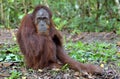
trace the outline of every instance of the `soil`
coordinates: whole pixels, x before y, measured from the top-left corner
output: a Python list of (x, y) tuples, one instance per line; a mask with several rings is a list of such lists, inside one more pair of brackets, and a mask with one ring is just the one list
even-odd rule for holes
[[(3, 79), (8, 77), (12, 74), (8, 73), (12, 70), (17, 70), (15, 71), (23, 73), (19, 75), (22, 77), (19, 79), (120, 79), (120, 66), (119, 68), (116, 64), (116, 62), (111, 62), (105, 65), (108, 65), (105, 67), (106, 69), (105, 73), (102, 75), (94, 75), (86, 73), (83, 73), (77, 72), (71, 69), (67, 69), (63, 70), (55, 69), (51, 70), (47, 69), (40, 70), (42, 69), (37, 70), (33, 70), (25, 68), (20, 66), (20, 63), (14, 62), (0, 62), (0, 79)], [(64, 32), (63, 33), (66, 38), (66, 41), (72, 40), (73, 42), (80, 41), (84, 42), (85, 43), (89, 43), (97, 41), (102, 42), (106, 42), (115, 44), (119, 42), (120, 40), (120, 35), (115, 34), (117, 33), (111, 32), (99, 32), (101, 33), (93, 32), (84, 32), (79, 34), (73, 35), (68, 34), (70, 33)], [(16, 44), (15, 38), (17, 30), (17, 29), (12, 30), (0, 29), (0, 45), (5, 44)], [(120, 50), (119, 46), (118, 49), (119, 50)]]

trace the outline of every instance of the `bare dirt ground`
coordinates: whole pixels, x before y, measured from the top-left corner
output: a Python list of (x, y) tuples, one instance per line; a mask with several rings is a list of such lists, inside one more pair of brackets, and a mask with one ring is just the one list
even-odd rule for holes
[[(66, 32), (62, 32), (63, 36), (66, 36), (68, 42), (71, 38), (73, 42), (80, 41), (87, 43), (89, 43), (97, 41), (103, 42), (114, 43), (118, 43), (116, 42), (120, 41), (120, 35), (115, 34), (117, 33), (111, 32), (84, 32), (79, 34), (73, 35), (70, 34)], [(4, 29), (0, 29), (0, 44), (4, 43), (13, 44), (17, 42), (15, 40), (17, 29), (9, 30)]]
[[(57, 69), (49, 70), (46, 69), (34, 71), (33, 70), (29, 70), (25, 68), (20, 66), (20, 64), (15, 62), (16, 63), (6, 63), (0, 62), (0, 79), (3, 79), (10, 76), (9, 71), (12, 70), (16, 70), (17, 72), (21, 72), (22, 74), (21, 73), (21, 78), (19, 79), (120, 79), (120, 67), (116, 66), (117, 65), (113, 62), (107, 65), (107, 67), (109, 70), (103, 75), (93, 75), (86, 73), (83, 74), (70, 69), (62, 70)], [(80, 41), (84, 42), (85, 43), (89, 43), (97, 41), (104, 42), (112, 43), (115, 44), (120, 41), (120, 35), (115, 34), (117, 33), (111, 32), (107, 33), (107, 32), (96, 33), (94, 32), (87, 32), (81, 33), (77, 35), (70, 35), (69, 33), (63, 32), (63, 33), (66, 37), (66, 41), (68, 41), (72, 39), (73, 42)], [(8, 44), (16, 44), (15, 38), (16, 32), (18, 30), (6, 30), (0, 29), (0, 45), (5, 43)], [(118, 49), (119, 50), (120, 50), (119, 46)]]

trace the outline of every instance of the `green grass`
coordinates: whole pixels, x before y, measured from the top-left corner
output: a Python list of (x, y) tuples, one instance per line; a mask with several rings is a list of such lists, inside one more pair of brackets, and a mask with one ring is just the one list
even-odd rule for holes
[(22, 74), (22, 73), (15, 70), (13, 70), (9, 73), (11, 73), (10, 77), (6, 78), (7, 79), (19, 79)]
[(9, 62), (22, 62), (23, 60), (23, 55), (20, 55), (19, 51), (20, 52), (18, 45), (9, 45), (5, 44), (1, 46), (0, 49), (0, 61)]
[[(108, 62), (117, 60), (118, 56), (119, 57), (116, 53), (117, 53), (116, 45), (114, 44), (107, 43), (103, 42), (104, 43), (98, 42), (91, 43), (89, 44), (85, 44), (81, 42), (68, 42), (65, 46), (65, 50), (69, 50), (70, 51), (69, 54), (71, 57), (81, 62), (103, 62), (107, 63)], [(20, 51), (18, 45), (5, 45), (1, 47), (0, 50), (0, 61), (5, 61), (9, 62), (14, 61), (20, 62), (23, 61), (23, 55), (19, 54)]]
[(115, 44), (105, 43), (106, 42), (102, 43), (98, 42), (87, 44), (85, 44), (81, 42), (72, 43), (74, 42), (68, 42), (70, 43), (66, 44), (65, 48), (68, 50), (70, 50), (70, 51), (69, 55), (73, 58), (81, 62), (102, 62), (107, 63), (108, 62), (117, 60), (118, 56), (116, 54), (117, 51), (116, 46)]
[[(102, 42), (96, 42), (88, 44), (86, 42), (86, 44), (79, 41), (80, 42), (69, 42), (66, 44), (65, 45), (65, 50), (69, 50), (70, 51), (69, 54), (72, 58), (78, 61), (86, 63), (88, 62), (97, 64), (101, 65), (99, 64), (104, 63), (108, 64), (106, 63), (110, 62), (114, 62), (115, 61), (119, 67), (120, 65), (120, 61), (119, 63), (120, 57), (120, 55), (117, 55), (117, 51), (116, 46), (115, 44), (105, 43), (106, 42), (100, 43)], [(26, 66), (23, 63), (23, 55), (22, 55), (18, 52), (20, 52), (18, 45), (4, 45), (0, 47), (0, 62), (19, 62), (21, 65), (18, 65), (22, 67), (22, 66)], [(19, 71), (13, 70), (8, 71), (11, 73), (10, 77), (6, 78), (7, 79), (12, 79), (21, 78), (19, 77), (23, 74)], [(66, 69), (68, 65), (67, 64), (65, 65), (61, 68), (61, 70), (65, 70)], [(22, 64), (21, 63), (22, 61)]]

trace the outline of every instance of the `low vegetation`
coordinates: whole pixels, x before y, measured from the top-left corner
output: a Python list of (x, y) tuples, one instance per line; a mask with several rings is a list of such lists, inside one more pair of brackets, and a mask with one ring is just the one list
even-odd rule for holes
[(27, 13), (31, 13), (34, 7), (39, 4), (45, 5), (49, 6), (53, 13), (53, 19), (58, 29), (63, 30), (67, 29), (69, 32), (78, 33), (82, 31), (93, 31), (97, 32), (106, 31), (115, 31), (118, 33), (120, 33), (120, 23), (119, 5), (119, 1), (117, 0), (112, 0), (108, 1), (104, 0), (73, 0), (60, 0), (62, 1), (53, 0), (55, 1), (51, 0), (15, 0), (2, 0), (0, 1), (1, 7), (0, 5), (1, 10), (0, 11), (1, 15), (0, 17), (1, 19), (0, 24), (0, 28), (14, 28), (18, 27), (23, 16)]

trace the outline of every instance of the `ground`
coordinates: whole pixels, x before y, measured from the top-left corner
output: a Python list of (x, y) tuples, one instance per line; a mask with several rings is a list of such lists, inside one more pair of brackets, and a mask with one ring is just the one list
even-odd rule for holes
[[(8, 78), (8, 77), (10, 78), (8, 79), (13, 79), (18, 78), (14, 76), (20, 76), (20, 78), (18, 79), (120, 79), (120, 67), (118, 67), (115, 63), (117, 62), (108, 62), (110, 63), (106, 64), (106, 67), (105, 68), (107, 69), (106, 73), (103, 75), (93, 75), (86, 73), (82, 73), (75, 71), (71, 69), (54, 69), (50, 70), (48, 69), (44, 69), (40, 70), (42, 69), (36, 70), (28, 69), (23, 66), (21, 66), (21, 63), (15, 62), (4, 62), (0, 61), (0, 79)], [(71, 38), (73, 42), (80, 41), (84, 42), (85, 43), (91, 43), (95, 41), (105, 42), (109, 43), (113, 43), (117, 45), (118, 43), (118, 46), (116, 46), (119, 52), (120, 48), (119, 47), (120, 36), (118, 35), (114, 32), (103, 32), (99, 33), (93, 32), (87, 32), (76, 34), (73, 35), (66, 32), (62, 32), (66, 38), (66, 40), (68, 43)], [(0, 29), (0, 45), (4, 44), (5, 43), (9, 44), (13, 44), (17, 43), (15, 41), (15, 34), (17, 30), (6, 30), (2, 29), (1, 31)], [(15, 72), (11, 72), (11, 75), (10, 72), (12, 70), (16, 71)], [(12, 76), (10, 77), (8, 76)]]

